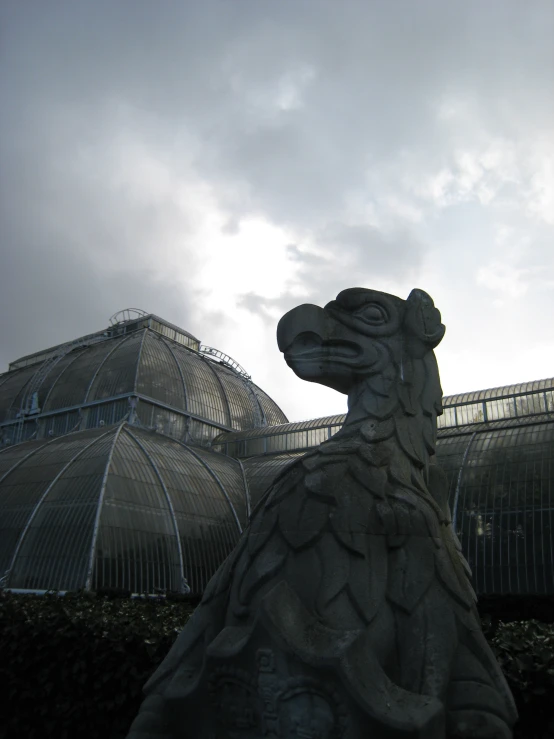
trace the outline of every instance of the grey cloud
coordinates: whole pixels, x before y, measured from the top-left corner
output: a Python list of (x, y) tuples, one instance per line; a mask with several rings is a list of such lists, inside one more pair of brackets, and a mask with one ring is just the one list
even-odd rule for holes
[[(193, 221), (187, 222), (171, 202), (160, 204), (136, 201), (132, 194), (123, 190), (115, 195), (105, 181), (103, 171), (84, 173), (75, 168), (62, 140), (43, 132), (36, 149), (29, 152), (28, 158), (16, 151), (3, 151), (0, 200), (1, 265), (0, 310), (2, 317), (0, 355), (0, 372), (5, 371), (9, 362), (18, 357), (105, 327), (111, 314), (125, 307), (135, 307), (159, 314), (185, 327), (194, 325), (195, 293), (192, 287), (187, 292), (171, 274), (170, 264), (162, 264), (168, 253), (160, 242), (169, 230), (179, 234), (185, 252), (187, 235), (193, 232)], [(156, 248), (161, 262), (156, 264)]]
[(92, 262), (84, 270), (82, 256), (67, 252), (61, 261), (54, 249), (42, 242), (43, 249), (38, 249), (25, 260), (8, 256), (3, 258), (3, 275), (9, 274), (10, 280), (2, 280), (1, 302), (2, 320), (0, 330), (2, 338), (0, 349), (0, 372), (6, 371), (9, 363), (20, 357), (107, 327), (110, 316), (119, 310), (129, 307), (139, 308), (158, 314), (180, 326), (194, 326), (194, 295), (184, 293), (181, 286), (164, 279), (155, 278), (147, 271), (130, 267), (126, 270), (104, 271)]
[[(200, 173), (219, 185), (224, 206), (237, 209), (254, 208), (281, 222), (295, 221), (311, 226), (340, 205), (346, 193), (364, 186), (364, 172), (408, 147), (424, 148), (428, 162), (440, 162), (445, 141), (436, 120), (434, 106), (444, 93), (472, 94), (499, 130), (515, 128), (522, 117), (544, 114), (544, 97), (536, 93), (550, 81), (548, 23), (552, 16), (547, 3), (535, 3), (533, 14), (517, 3), (492, 2), (472, 12), (461, 6), (430, 1), (405, 5), (400, 15), (393, 5), (379, 7), (365, 3), (303, 2), (268, 6), (253, 2), (215, 2), (163, 5), (144, 2), (122, 3), (78, 3), (58, 1), (45, 5), (13, 4), (7, 22), (12, 84), (24, 89), (28, 113), (36, 116), (58, 104), (86, 115), (102, 118), (108, 105), (120, 100), (136, 108), (136, 126), (145, 127), (143, 112), (155, 114), (158, 135), (176, 139), (179, 128), (190, 133), (195, 142), (195, 162)], [(306, 67), (313, 69), (314, 79), (306, 84), (300, 108), (282, 111), (273, 105), (279, 79)], [(533, 53), (513, 53), (526, 40), (533, 45)], [(246, 196), (236, 203), (236, 183), (243, 183)], [(256, 102), (266, 95), (268, 107)]]
[(290, 285), (279, 298), (268, 298), (253, 291), (240, 297), (240, 306), (265, 319), (269, 325), (275, 321), (275, 309), (285, 312), (301, 302), (323, 305), (335, 297), (340, 290), (355, 286), (377, 288), (379, 281), (391, 274), (398, 280), (416, 280), (424, 247), (407, 230), (401, 229), (388, 235), (371, 226), (353, 226), (334, 222), (316, 235), (316, 243), (326, 250), (327, 254), (304, 250), (293, 244), (287, 246), (287, 255), (299, 267), (296, 279), (303, 287), (304, 295), (300, 296)]
[(268, 298), (253, 292), (247, 293), (239, 297), (238, 306), (247, 310), (254, 314), (263, 318), (268, 325), (273, 325), (275, 322), (274, 310), (278, 309), (279, 313), (283, 315), (301, 302), (312, 302), (310, 301), (301, 299), (286, 290), (283, 295), (277, 298)]
[(319, 243), (332, 249), (337, 254), (341, 254), (344, 249), (352, 263), (354, 273), (358, 272), (362, 277), (389, 274), (394, 271), (398, 280), (408, 275), (420, 266), (424, 245), (418, 242), (414, 235), (405, 227), (400, 226), (386, 233), (370, 225), (354, 225), (338, 223), (331, 223), (320, 232)]
[[(228, 218), (224, 231), (235, 234), (244, 215), (261, 214), (278, 224), (309, 232), (321, 249), (338, 249), (349, 273), (370, 286), (386, 272), (408, 279), (431, 246), (419, 242), (399, 220), (385, 231), (343, 220), (344, 203), (352, 192), (369, 201), (397, 185), (398, 167), (414, 179), (447, 163), (454, 143), (436, 118), (437, 105), (445, 94), (470, 98), (484, 127), (508, 139), (551, 129), (552, 110), (543, 90), (551, 90), (553, 4), (538, 0), (531, 11), (523, 2), (498, 0), (472, 5), (427, 0), (402, 4), (402, 13), (395, 3), (311, 1), (261, 3), (253, 0), (157, 3), (146, 0), (79, 2), (72, 0), (6, 0), (0, 6), (0, 94), (0, 227), (2, 262), (0, 309), (10, 322), (3, 330), (1, 366), (16, 355), (97, 327), (107, 305), (109, 313), (134, 302), (194, 330), (195, 293), (194, 217), (169, 200), (142, 199), (109, 181), (119, 141), (139, 140), (179, 178), (193, 174), (208, 184)], [(291, 247), (308, 301), (325, 302), (352, 281), (337, 274), (335, 261)], [(285, 284), (282, 297), (270, 301), (254, 293), (242, 297), (242, 305), (255, 312), (286, 310), (299, 302), (298, 291)], [(176, 239), (187, 258), (189, 292), (184, 295), (166, 257), (165, 242)], [(297, 84), (297, 101), (277, 103), (283, 87)], [(386, 181), (381, 172), (392, 166), (396, 174)]]

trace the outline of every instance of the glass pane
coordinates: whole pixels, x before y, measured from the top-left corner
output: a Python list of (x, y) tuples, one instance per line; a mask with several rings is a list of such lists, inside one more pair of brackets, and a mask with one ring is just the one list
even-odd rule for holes
[(0, 386), (0, 422), (15, 419), (20, 408), (20, 404), (14, 400), (23, 394), (27, 385), (39, 369), (38, 364), (33, 366), (8, 373), (4, 376), (4, 380)]
[(140, 349), (144, 331), (139, 331), (123, 337), (115, 350), (108, 357), (101, 367), (92, 385), (87, 400), (92, 401), (111, 398), (121, 394), (132, 392), (134, 388)]
[(137, 381), (137, 392), (179, 409), (186, 409), (186, 402), (183, 381), (177, 360), (169, 345), (159, 336), (151, 332), (147, 332), (143, 344)]
[[(470, 436), (438, 440), (437, 461), (447, 473), (450, 483), (449, 500), (464, 553), (473, 571), (477, 593), (554, 593), (554, 553), (552, 541), (552, 521), (554, 498), (552, 478), (554, 474), (554, 426), (542, 424), (499, 429), (478, 433), (474, 438)], [(466, 451), (465, 464), (461, 467)]]
[(233, 372), (220, 365), (215, 364), (214, 368), (224, 389), (230, 412), (230, 426), (235, 429), (240, 430), (254, 427), (260, 423), (260, 411), (255, 405), (256, 401), (252, 393), (247, 390), (245, 381)]
[(174, 352), (185, 380), (186, 392), (187, 410), (194, 415), (213, 421), (227, 427), (230, 425), (228, 408), (223, 390), (216, 375), (206, 360), (179, 346), (175, 345)]
[(275, 402), (265, 393), (258, 387), (256, 385), (252, 384), (253, 389), (263, 409), (267, 425), (271, 426), (281, 424), (288, 423), (288, 420), (283, 412)]
[(9, 475), (10, 484), (2, 489), (3, 510), (2, 521), (5, 527), (1, 540), (6, 560), (12, 557), (18, 540), (31, 513), (35, 513), (21, 545), (8, 581), (10, 587), (19, 588), (68, 590), (83, 587), (89, 560), (92, 533), (103, 476), (113, 435), (102, 438), (96, 431), (97, 440), (87, 432), (58, 440), (53, 444), (45, 446)]
[(64, 408), (84, 403), (89, 386), (96, 372), (108, 355), (112, 351), (121, 343), (122, 339), (116, 339), (103, 342), (72, 352), (57, 364), (50, 374), (44, 388), (48, 387), (48, 393), (44, 395), (44, 410), (48, 411), (60, 408)]

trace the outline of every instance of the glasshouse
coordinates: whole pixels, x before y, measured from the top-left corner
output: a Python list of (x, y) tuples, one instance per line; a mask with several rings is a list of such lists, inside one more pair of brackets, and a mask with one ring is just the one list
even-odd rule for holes
[[(554, 379), (550, 379), (443, 398), (443, 415), (438, 417), (437, 460), (449, 478), (449, 501), (454, 528), (460, 539), (464, 553), (473, 571), (475, 589), (477, 593), (554, 594)], [(222, 434), (213, 441), (212, 449), (243, 461), (253, 506), (276, 475), (290, 462), (330, 437), (342, 427), (346, 416), (332, 416), (299, 423), (289, 423), (269, 428)]]
[[(276, 403), (256, 385), (240, 365), (222, 352), (202, 345), (194, 336), (154, 315), (129, 309), (114, 316), (107, 329), (14, 361), (0, 378), (0, 586), (16, 591), (32, 591), (119, 588), (133, 593), (186, 592), (200, 596), (213, 573), (234, 547), (268, 485), (285, 466), (335, 434), (344, 424), (344, 415), (291, 424)], [(437, 461), (447, 473), (453, 524), (471, 567), (477, 594), (554, 594), (554, 379), (442, 398), (444, 411), (438, 420)]]
[(44, 438), (118, 422), (132, 413), (145, 427), (152, 428), (172, 437), (206, 443), (225, 430), (240, 430), (286, 422), (283, 412), (262, 390), (253, 384), (249, 375), (231, 358), (211, 347), (201, 346), (197, 339), (157, 317), (136, 310), (131, 318), (127, 310), (113, 316), (109, 329), (26, 357), (11, 363), (8, 372), (0, 376), (0, 433), (4, 444), (18, 443), (31, 438)]
[(0, 453), (1, 507), (0, 566), (6, 585), (24, 589), (91, 590), (112, 586), (135, 592), (153, 592), (161, 590), (202, 592), (214, 571), (234, 547), (248, 520), (249, 504), (245, 480), (240, 463), (199, 447), (190, 446), (164, 435), (123, 422), (106, 428), (77, 432), (47, 441), (35, 440), (11, 447)]

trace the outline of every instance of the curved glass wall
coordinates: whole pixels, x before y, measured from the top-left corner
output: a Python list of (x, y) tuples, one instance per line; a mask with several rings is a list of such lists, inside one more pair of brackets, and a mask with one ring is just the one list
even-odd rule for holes
[(137, 374), (137, 367), (142, 360), (142, 346), (144, 338), (143, 332), (136, 332), (119, 340), (118, 345), (113, 351), (109, 352), (99, 369), (94, 375), (90, 372), (90, 387), (88, 391), (87, 400), (89, 402), (113, 398), (126, 393), (132, 393), (135, 389), (135, 382)]
[(461, 541), (463, 550), (472, 570), (476, 591), (482, 593), (554, 594), (554, 419), (548, 422), (500, 428), (493, 424), (488, 428), (461, 435), (438, 438), (437, 459), (449, 477), (449, 499), (454, 527)]
[(262, 414), (258, 399), (246, 380), (226, 367), (219, 365), (219, 371), (218, 376), (221, 383), (228, 402), (230, 421), (229, 426), (234, 429), (241, 430), (263, 425)]
[(287, 419), (281, 410), (267, 394), (256, 385), (252, 383), (253, 390), (256, 395), (261, 406), (265, 422), (270, 426), (282, 424), (287, 422)]
[(28, 442), (0, 451), (0, 575), (4, 587), (17, 589), (58, 590), (121, 588), (136, 592), (155, 592), (155, 588), (182, 591), (185, 578), (193, 594), (200, 594), (217, 568), (234, 547), (247, 520), (248, 499), (243, 472), (238, 462), (125, 423), (108, 428), (85, 431), (54, 439)]
[(187, 409), (187, 398), (185, 392), (185, 385), (182, 373), (174, 354), (171, 350), (170, 344), (161, 337), (146, 331), (143, 336), (141, 356), (136, 378), (136, 389), (140, 394), (150, 398), (154, 398), (173, 407)]
[(182, 376), (186, 379), (188, 412), (196, 416), (213, 420), (216, 424), (230, 428), (230, 417), (227, 399), (213, 363), (201, 356), (175, 346), (174, 351)]

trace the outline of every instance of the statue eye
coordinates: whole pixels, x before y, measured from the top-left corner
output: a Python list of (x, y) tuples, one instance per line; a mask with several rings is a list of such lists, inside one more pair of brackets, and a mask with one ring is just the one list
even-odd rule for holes
[(388, 320), (388, 314), (382, 306), (376, 303), (369, 303), (356, 311), (354, 316), (372, 325), (380, 325)]

